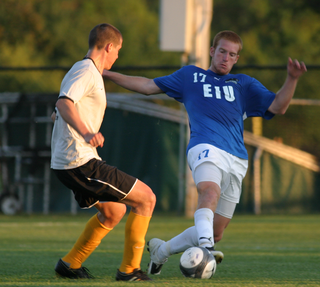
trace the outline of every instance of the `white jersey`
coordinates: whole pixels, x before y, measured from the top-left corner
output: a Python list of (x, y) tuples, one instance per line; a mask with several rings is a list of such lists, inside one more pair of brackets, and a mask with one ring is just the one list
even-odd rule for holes
[[(59, 98), (65, 97), (73, 101), (76, 108), (81, 118), (91, 133), (98, 133), (102, 123), (106, 106), (106, 95), (102, 76), (91, 59), (85, 59), (74, 64), (73, 66), (65, 76), (61, 84)], [(51, 159), (51, 168), (56, 169), (70, 169), (78, 167), (86, 163), (90, 160), (94, 158), (101, 160), (95, 147), (85, 142), (84, 138), (78, 133), (68, 124), (64, 120), (57, 110), (52, 136), (51, 145), (52, 158)]]

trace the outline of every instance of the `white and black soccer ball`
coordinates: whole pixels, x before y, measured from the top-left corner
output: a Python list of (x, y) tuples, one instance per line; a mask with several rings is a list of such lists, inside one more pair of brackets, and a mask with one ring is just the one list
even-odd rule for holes
[(185, 250), (180, 259), (180, 269), (182, 273), (185, 277), (199, 278), (203, 279), (207, 279), (211, 278), (214, 274), (216, 270), (216, 261), (212, 253), (205, 248), (201, 247), (192, 247)]

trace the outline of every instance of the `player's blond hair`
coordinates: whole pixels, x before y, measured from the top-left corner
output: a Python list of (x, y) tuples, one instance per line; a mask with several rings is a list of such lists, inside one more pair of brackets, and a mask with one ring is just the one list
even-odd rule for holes
[(119, 45), (122, 38), (122, 34), (121, 33), (117, 28), (110, 24), (105, 23), (101, 23), (103, 24), (96, 25), (91, 31), (89, 35), (89, 49), (96, 48), (100, 50), (104, 48), (106, 44), (111, 43), (115, 45)]
[(213, 40), (213, 48), (216, 48), (218, 45), (220, 40), (223, 39), (228, 40), (235, 43), (239, 45), (238, 55), (242, 49), (243, 45), (243, 44), (242, 40), (239, 35), (232, 31), (228, 30), (225, 30), (218, 33), (217, 33)]

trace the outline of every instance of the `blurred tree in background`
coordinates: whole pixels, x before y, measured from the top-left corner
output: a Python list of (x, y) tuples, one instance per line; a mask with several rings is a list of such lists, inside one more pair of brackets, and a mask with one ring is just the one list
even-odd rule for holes
[[(87, 40), (90, 31), (97, 23), (108, 22), (119, 28), (124, 37), (123, 47), (115, 66), (139, 66), (180, 65), (180, 53), (174, 52), (163, 52), (159, 50), (159, 0), (90, 0), (30, 0), (26, 1), (16, 0), (2, 0), (0, 8), (0, 56), (1, 66), (31, 67), (44, 66), (62, 66), (69, 67), (84, 56), (88, 49)], [(261, 65), (285, 65), (288, 56), (303, 60), (308, 64), (320, 63), (319, 45), (320, 41), (320, 9), (317, 1), (291, 0), (263, 0), (259, 1), (243, 0), (234, 0), (230, 3), (223, 0), (214, 0), (214, 10), (212, 22), (212, 38), (218, 31), (226, 29), (233, 30), (240, 34), (245, 44), (238, 65), (252, 64)], [(4, 76), (4, 72), (0, 76), (1, 91), (30, 91), (35, 90), (58, 91), (60, 83), (56, 83), (52, 74), (43, 81), (38, 81), (39, 72), (33, 77), (27, 76), (24, 82), (25, 73), (18, 73)], [(271, 81), (275, 88), (279, 88), (283, 77), (277, 76)], [(18, 80), (22, 85), (10, 85)], [(308, 95), (316, 96), (309, 90)], [(265, 78), (262, 73), (261, 80)], [(283, 76), (282, 70), (279, 75)]]
[[(159, 51), (159, 0), (45, 0), (2, 0), (0, 7), (0, 67), (33, 67), (60, 66), (68, 68), (84, 57), (88, 49), (87, 41), (89, 32), (96, 24), (108, 22), (120, 29), (124, 38), (123, 47), (114, 68), (129, 66), (180, 66), (181, 53)], [(320, 8), (318, 0), (262, 0), (258, 1), (246, 0), (214, 0), (211, 37), (221, 30), (234, 30), (243, 38), (244, 46), (239, 61), (233, 72), (238, 73), (245, 73), (258, 79), (269, 89), (275, 92), (283, 85), (286, 74), (285, 69), (257, 70), (251, 69), (235, 69), (244, 65), (280, 65), (285, 67), (289, 56), (304, 61), (307, 65), (320, 65)], [(263, 136), (283, 138), (283, 142), (320, 156), (320, 152), (317, 146), (320, 139), (320, 133), (314, 123), (320, 120), (320, 107), (311, 107), (291, 106), (285, 116), (272, 121), (263, 121)], [(66, 70), (56, 70), (54, 71), (0, 71), (0, 92), (10, 91), (15, 92), (58, 92)], [(320, 81), (320, 69), (309, 69), (308, 73), (301, 78), (294, 98), (319, 99)], [(122, 70), (133, 75), (142, 75), (153, 78), (173, 72), (173, 70), (129, 71)], [(125, 91), (106, 80), (106, 87), (108, 92)], [(245, 122), (246, 129), (250, 129), (251, 120)]]
[[(166, 63), (180, 65), (180, 56), (176, 53), (161, 53), (158, 46), (158, 12), (150, 9), (145, 0), (122, 0), (118, 1), (108, 0), (93, 0), (89, 1), (83, 0), (30, 0), (26, 1), (16, 0), (2, 0), (0, 7), (0, 62), (3, 67), (12, 67), (62, 66), (69, 67), (84, 57), (88, 49), (88, 36), (91, 29), (97, 24), (106, 22), (114, 25), (122, 32), (124, 39), (123, 47), (120, 52), (120, 56), (116, 65), (157, 65)], [(5, 72), (0, 73), (0, 91), (38, 91), (55, 92), (59, 90), (61, 80), (65, 72)]]

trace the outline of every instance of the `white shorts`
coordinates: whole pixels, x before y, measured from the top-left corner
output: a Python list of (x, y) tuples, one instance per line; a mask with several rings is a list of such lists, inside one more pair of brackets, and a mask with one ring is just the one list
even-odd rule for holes
[(190, 149), (187, 156), (189, 166), (192, 172), (192, 175), (196, 185), (200, 182), (205, 181), (212, 181), (219, 185), (221, 192), (220, 198), (216, 212), (221, 215), (228, 218), (232, 218), (236, 204), (239, 203), (241, 192), (242, 181), (246, 173), (248, 165), (248, 161), (232, 155), (216, 147), (209, 144), (198, 144), (198, 145)]

